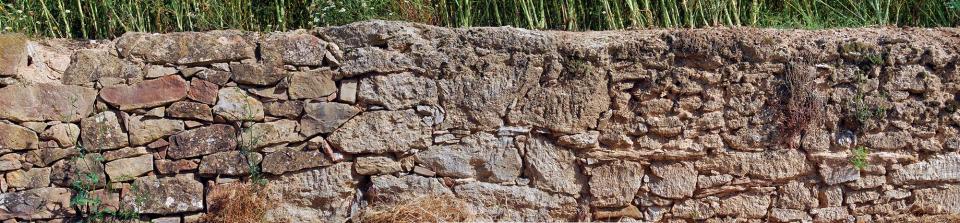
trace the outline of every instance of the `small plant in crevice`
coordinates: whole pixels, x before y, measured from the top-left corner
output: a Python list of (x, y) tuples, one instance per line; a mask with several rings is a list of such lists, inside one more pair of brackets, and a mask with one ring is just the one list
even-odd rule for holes
[(243, 158), (247, 163), (248, 171), (250, 175), (249, 178), (250, 182), (254, 185), (261, 186), (267, 185), (268, 181), (263, 174), (261, 168), (260, 164), (256, 161), (251, 152), (256, 148), (250, 148), (256, 146), (262, 140), (263, 136), (258, 134), (250, 134), (253, 136), (249, 139), (241, 139), (240, 153)]
[[(866, 82), (866, 77), (862, 73), (858, 73), (855, 88), (855, 93), (847, 105), (848, 116), (848, 120), (852, 121), (853, 127), (852, 129), (859, 129), (869, 125), (872, 121), (886, 118), (887, 108), (881, 106), (869, 104), (866, 99), (867, 95), (860, 86)], [(884, 99), (887, 97), (885, 93), (881, 92), (877, 96)]]
[(820, 123), (823, 115), (824, 105), (821, 99), (816, 95), (814, 87), (814, 71), (806, 70), (801, 70), (789, 65), (785, 71), (784, 81), (774, 99), (778, 102), (779, 111), (777, 118), (779, 125), (779, 141), (784, 144), (789, 148), (797, 148), (797, 142), (796, 138), (805, 134), (810, 125)]
[[(76, 172), (72, 173), (77, 177), (70, 182), (70, 186), (74, 193), (70, 200), (70, 206), (76, 210), (76, 217), (78, 222), (108, 222), (125, 221), (139, 219), (139, 213), (131, 209), (124, 208), (122, 204), (114, 210), (106, 206), (100, 197), (96, 195), (97, 187), (106, 181), (106, 178), (97, 173), (77, 168)], [(87, 162), (87, 150), (80, 142), (76, 142), (78, 155), (70, 159), (71, 166), (79, 165), (79, 162)], [(145, 202), (136, 186), (132, 184), (131, 191), (134, 195), (136, 204), (141, 205)], [(119, 192), (109, 184), (104, 184), (107, 186), (104, 190), (108, 193), (114, 193)], [(102, 163), (104, 158), (98, 154), (93, 158), (96, 163)]]
[(851, 149), (851, 156), (849, 160), (852, 165), (857, 169), (862, 170), (869, 166), (868, 160), (868, 156), (870, 152), (868, 148), (864, 146), (858, 146)]

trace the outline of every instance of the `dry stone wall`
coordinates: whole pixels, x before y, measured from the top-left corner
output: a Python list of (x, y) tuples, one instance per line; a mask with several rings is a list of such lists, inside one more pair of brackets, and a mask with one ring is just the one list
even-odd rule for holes
[(741, 222), (829, 222), (927, 220), (948, 221), (960, 212), (960, 55), (960, 29), (904, 29), (772, 30), (729, 28), (682, 30), (647, 30), (574, 33), (500, 28), (453, 29), (398, 22), (372, 21), (337, 27), (279, 33), (220, 31), (160, 34), (130, 33), (111, 41), (26, 40), (12, 35), (0, 39), (0, 221), (68, 221), (79, 210), (70, 205), (77, 182), (86, 184), (110, 207), (132, 207), (143, 219), (166, 222), (196, 222), (209, 210), (212, 186), (263, 177), (270, 205), (263, 216), (269, 222), (354, 222), (361, 211), (404, 203), (426, 195), (444, 195), (465, 201), (480, 221), (572, 221), (605, 220)]

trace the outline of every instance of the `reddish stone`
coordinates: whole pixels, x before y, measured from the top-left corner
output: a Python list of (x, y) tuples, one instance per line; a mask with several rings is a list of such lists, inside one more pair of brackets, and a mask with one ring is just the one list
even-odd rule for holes
[(166, 110), (167, 115), (170, 117), (186, 119), (192, 119), (204, 121), (213, 121), (213, 116), (212, 109), (208, 105), (200, 103), (185, 101), (176, 102), (169, 106)]
[(141, 108), (147, 108), (154, 107), (177, 101), (186, 98), (188, 89), (188, 84), (182, 77), (175, 75), (172, 75), (146, 81), (132, 85), (122, 85), (106, 87), (100, 91), (100, 97), (110, 104), (116, 106), (125, 111)]
[(219, 86), (211, 82), (200, 79), (193, 79), (190, 83), (190, 88), (187, 95), (190, 99), (203, 103), (212, 105), (216, 103)]
[(157, 169), (160, 174), (174, 174), (184, 172), (186, 172), (197, 169), (199, 165), (195, 161), (191, 160), (169, 160), (163, 159), (161, 160), (156, 160), (155, 163)]

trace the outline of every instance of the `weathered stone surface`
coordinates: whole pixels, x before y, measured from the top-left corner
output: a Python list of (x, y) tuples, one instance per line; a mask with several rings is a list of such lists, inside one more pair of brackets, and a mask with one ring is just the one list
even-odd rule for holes
[(515, 144), (514, 139), (509, 137), (498, 137), (492, 134), (479, 132), (462, 138), (458, 144), (448, 145), (437, 145), (431, 146), (426, 150), (416, 154), (417, 163), (435, 172), (440, 176), (459, 178), (475, 178), (487, 182), (499, 183), (506, 182), (513, 182), (520, 174), (522, 163), (518, 148)]
[(125, 111), (141, 108), (149, 108), (163, 105), (186, 98), (189, 87), (187, 82), (179, 76), (174, 75), (148, 80), (131, 85), (121, 85), (105, 87), (100, 91), (100, 96), (104, 101)]
[(820, 203), (814, 193), (809, 189), (812, 187), (797, 181), (792, 181), (782, 186), (778, 190), (779, 195), (777, 201), (776, 206), (779, 207), (791, 209), (805, 210), (809, 208), (818, 207), (816, 206)]
[(667, 198), (673, 198), (677, 199), (692, 196), (696, 186), (698, 173), (692, 164), (685, 162), (679, 162), (677, 163), (655, 163), (650, 166), (651, 172), (654, 176), (649, 184), (651, 193)]
[(615, 161), (590, 169), (589, 189), (592, 196), (591, 205), (595, 207), (623, 207), (631, 204), (636, 194), (643, 182), (644, 168), (639, 163), (627, 161)]
[(585, 178), (582, 174), (581, 168), (577, 165), (576, 157), (570, 150), (557, 146), (545, 136), (536, 136), (530, 138), (526, 149), (526, 153), (524, 158), (525, 172), (526, 176), (530, 178), (532, 186), (539, 189), (550, 192), (564, 193), (575, 196), (579, 195), (584, 183)]
[(183, 159), (185, 160), (174, 160), (176, 161), (168, 160), (155, 160), (156, 170), (161, 174), (172, 174), (190, 171), (198, 168), (199, 164), (195, 161), (189, 160)]
[(179, 132), (184, 130), (185, 128), (183, 121), (167, 119), (159, 119), (147, 118), (143, 116), (132, 116), (126, 119), (127, 130), (129, 131), (129, 136), (130, 144), (134, 146), (144, 145), (154, 141)]
[(256, 85), (260, 86), (273, 85), (288, 75), (286, 71), (282, 68), (267, 64), (246, 64), (237, 63), (233, 64), (230, 64), (230, 69), (232, 73), (231, 79), (239, 84)]
[(540, 77), (540, 72), (533, 72), (517, 73), (503, 65), (498, 65), (482, 73), (465, 73), (439, 79), (437, 83), (439, 89), (440, 103), (447, 113), (444, 122), (440, 125), (442, 129), (459, 128), (465, 128), (475, 130), (495, 130), (504, 124), (502, 117), (507, 116), (507, 107), (524, 96), (524, 94), (538, 82)]
[(20, 68), (26, 66), (28, 61), (27, 46), (27, 38), (21, 34), (4, 34), (0, 36), (0, 76), (13, 76), (17, 75)]
[(255, 166), (260, 163), (262, 156), (258, 153), (251, 152), (245, 153), (236, 150), (234, 151), (229, 151), (216, 153), (204, 156), (201, 161), (199, 167), (199, 172), (201, 175), (216, 176), (240, 176), (249, 174), (251, 166)]
[(438, 105), (438, 89), (435, 80), (405, 72), (405, 73), (381, 75), (374, 76), (360, 80), (358, 101), (370, 105), (380, 105), (385, 107), (390, 110), (398, 110), (408, 108), (417, 105)]
[(103, 152), (102, 155), (104, 161), (111, 161), (119, 159), (134, 157), (145, 155), (151, 153), (144, 147), (127, 147), (121, 149)]
[(39, 145), (39, 140), (37, 134), (28, 128), (17, 125), (0, 122), (0, 150), (10, 149), (11, 150), (19, 150), (36, 149)]
[(912, 207), (920, 212), (928, 214), (960, 214), (960, 186), (954, 185), (950, 185), (939, 188), (929, 188), (916, 190), (913, 192), (915, 196), (915, 201)]
[(304, 140), (298, 133), (298, 126), (296, 121), (288, 120), (279, 120), (279, 121), (263, 123), (258, 123), (254, 124), (248, 128), (243, 129), (240, 136), (240, 147), (249, 150), (256, 150), (260, 148), (281, 143), (296, 142)]
[(68, 85), (77, 85), (92, 86), (95, 81), (109, 78), (122, 80), (123, 82), (141, 80), (143, 79), (143, 74), (140, 68), (131, 63), (110, 54), (110, 51), (102, 49), (83, 49), (75, 52), (71, 57), (71, 63), (64, 73), (62, 83)]
[(630, 205), (625, 207), (615, 208), (610, 208), (598, 209), (594, 210), (593, 215), (593, 219), (602, 220), (611, 220), (618, 219), (616, 220), (639, 219), (643, 219), (644, 215), (636, 206)]
[(894, 150), (906, 147), (913, 141), (911, 136), (909, 132), (900, 131), (898, 132), (886, 132), (868, 135), (864, 136), (863, 140), (871, 149), (884, 150)]
[(288, 172), (311, 168), (325, 166), (329, 166), (334, 164), (333, 161), (319, 150), (309, 150), (305, 151), (294, 148), (285, 148), (274, 152), (266, 154), (261, 165), (263, 172), (279, 175)]
[(7, 186), (12, 188), (29, 189), (46, 187), (50, 185), (51, 168), (32, 168), (29, 170), (18, 170), (6, 173), (5, 179)]
[(295, 32), (293, 33), (273, 33), (266, 36), (262, 43), (262, 51), (264, 58), (269, 60), (297, 66), (319, 66), (323, 64), (325, 54), (327, 53), (327, 43), (319, 38), (307, 33)]
[(23, 157), (16, 153), (10, 153), (0, 156), (0, 171), (7, 171), (19, 169), (23, 166), (22, 165), (20, 159)]
[[(50, 179), (53, 184), (63, 187), (69, 187), (75, 182), (80, 182), (86, 185), (91, 185), (95, 188), (102, 188), (106, 185), (107, 177), (104, 170), (104, 166), (100, 161), (101, 158), (99, 154), (90, 153), (75, 159), (57, 161), (52, 167)], [(96, 178), (95, 182), (92, 178)]]
[(819, 171), (820, 175), (825, 183), (832, 185), (856, 180), (860, 178), (860, 170), (855, 167), (848, 162), (824, 162), (819, 165)]
[(345, 79), (341, 81), (338, 97), (340, 101), (352, 104), (356, 102), (358, 87), (359, 89), (359, 81), (355, 79)]
[(218, 124), (208, 126), (184, 131), (170, 137), (170, 145), (167, 150), (167, 156), (173, 159), (189, 158), (219, 152), (233, 150), (237, 148), (236, 131), (234, 127), (228, 125)]
[(432, 141), (431, 128), (423, 123), (413, 110), (404, 110), (402, 111), (376, 111), (366, 112), (348, 121), (335, 131), (327, 138), (331, 145), (348, 153), (370, 153), (379, 154), (389, 152), (404, 152), (413, 149), (424, 149), (431, 145)]
[(473, 205), (472, 209), (477, 216), (477, 221), (512, 221), (531, 222), (562, 221), (576, 221), (578, 211), (577, 202), (573, 197), (552, 194), (529, 187), (517, 186), (508, 186), (479, 182), (473, 182), (453, 187), (456, 195)]
[(723, 173), (739, 176), (748, 176), (768, 180), (784, 180), (794, 178), (808, 173), (812, 171), (812, 167), (808, 162), (804, 154), (796, 150), (769, 150), (762, 152), (733, 152), (722, 154), (714, 158), (710, 159), (701, 160), (695, 163), (698, 171), (716, 171)]
[(354, 168), (357, 173), (361, 175), (383, 175), (396, 173), (401, 171), (401, 166), (399, 162), (389, 157), (383, 156), (364, 156), (362, 157), (357, 157), (354, 163)]
[(192, 102), (184, 101), (180, 101), (172, 104), (166, 109), (166, 112), (169, 117), (185, 119), (189, 119), (203, 121), (213, 121), (213, 111), (207, 104)]
[(149, 154), (145, 154), (140, 156), (115, 160), (105, 164), (105, 170), (107, 175), (110, 179), (110, 182), (120, 182), (133, 180), (140, 176), (150, 172), (154, 169), (153, 155)]
[(416, 65), (413, 59), (399, 52), (381, 49), (376, 47), (361, 47), (348, 52), (344, 55), (346, 59), (339, 68), (339, 74), (337, 79), (351, 77), (363, 74), (372, 73), (376, 74), (401, 72), (415, 69)]
[(811, 216), (804, 211), (801, 210), (787, 209), (772, 208), (770, 212), (770, 219), (779, 222), (808, 222), (812, 221)]
[(218, 115), (229, 121), (256, 121), (263, 120), (264, 116), (264, 111), (262, 103), (255, 98), (249, 95), (243, 90), (237, 87), (221, 88), (218, 93), (218, 103), (212, 108), (215, 115)]
[(196, 77), (210, 82), (217, 85), (222, 86), (226, 85), (230, 80), (233, 75), (229, 72), (220, 70), (208, 69), (200, 71), (196, 74)]
[(813, 209), (809, 212), (815, 216), (814, 221), (817, 222), (829, 222), (847, 220), (850, 216), (846, 207), (830, 207), (826, 208)]
[(19, 122), (26, 121), (40, 121), (55, 120), (65, 122), (75, 122), (83, 118), (88, 116), (94, 112), (94, 103), (97, 97), (97, 89), (76, 86), (44, 84), (35, 84), (33, 85), (16, 85), (0, 88), (0, 119), (6, 119)]
[(171, 67), (159, 65), (149, 65), (145, 68), (146, 72), (145, 78), (155, 78), (170, 75), (176, 74), (179, 72), (176, 67)]
[(748, 192), (746, 193), (741, 193), (725, 199), (721, 202), (719, 207), (716, 211), (718, 215), (739, 217), (746, 218), (764, 218), (767, 214), (767, 210), (771, 203), (770, 196), (759, 192)]
[(194, 179), (193, 174), (182, 174), (174, 177), (157, 178), (157, 176), (147, 176), (138, 178), (132, 183), (137, 190), (130, 190), (129, 194), (125, 193), (122, 199), (122, 203), (128, 207), (132, 207), (136, 211), (143, 214), (163, 214), (163, 215), (198, 211), (204, 209), (203, 200), (204, 190), (202, 183)]
[(399, 204), (425, 196), (432, 196), (450, 194), (454, 193), (448, 188), (438, 179), (423, 177), (415, 175), (405, 175), (400, 177), (389, 175), (380, 175), (371, 177), (371, 186), (367, 191), (368, 201), (375, 202), (379, 205), (384, 205)]
[(195, 78), (190, 81), (190, 87), (187, 93), (187, 97), (195, 101), (200, 102), (205, 104), (214, 105), (217, 101), (219, 86), (211, 82), (200, 79)]
[(719, 208), (719, 198), (711, 196), (701, 199), (687, 199), (673, 205), (670, 211), (676, 216), (698, 220), (704, 220), (713, 217), (717, 214), (715, 210)]
[(932, 156), (925, 161), (907, 165), (900, 169), (896, 170), (888, 176), (891, 182), (898, 185), (920, 183), (947, 182), (960, 182), (960, 154), (952, 153)]
[(567, 71), (562, 81), (556, 79), (556, 84), (531, 88), (530, 92), (519, 103), (516, 110), (509, 116), (509, 122), (516, 124), (529, 124), (534, 126), (547, 128), (555, 132), (568, 133), (584, 132), (589, 128), (595, 128), (602, 112), (608, 111), (611, 101), (607, 91), (607, 75), (599, 68), (594, 67), (587, 62), (581, 61), (583, 67), (579, 70)]
[(270, 222), (306, 222), (310, 223), (331, 222), (343, 222), (349, 218), (350, 209), (360, 177), (352, 172), (352, 163), (344, 162), (326, 168), (316, 169), (284, 175), (270, 181), (273, 186), (268, 186), (266, 191), (268, 200), (275, 203), (265, 213), (264, 220)]
[(127, 133), (123, 131), (116, 113), (109, 111), (105, 111), (88, 118), (84, 118), (81, 122), (81, 137), (84, 147), (88, 150), (95, 151), (116, 149), (129, 145)]
[[(304, 102), (300, 101), (274, 101), (264, 103), (265, 109), (266, 114), (272, 116), (281, 117), (289, 119), (296, 119), (300, 117), (300, 114), (302, 114), (304, 109)], [(303, 125), (303, 123), (300, 124)]]
[(256, 46), (250, 37), (244, 32), (233, 30), (224, 30), (220, 31), (200, 32), (186, 32), (163, 34), (156, 34), (132, 32), (126, 33), (116, 40), (118, 50), (124, 58), (138, 58), (153, 64), (162, 64), (169, 63), (173, 64), (196, 65), (230, 61), (235, 61), (254, 58)]
[(47, 219), (75, 214), (75, 210), (70, 206), (71, 194), (70, 190), (65, 188), (46, 187), (16, 192), (4, 193), (0, 193), (0, 211), (0, 220), (9, 220), (15, 218), (25, 220), (34, 220)]
[(566, 135), (558, 137), (557, 143), (562, 146), (570, 148), (579, 149), (590, 149), (599, 147), (599, 131), (587, 131), (589, 132), (580, 133), (576, 134)]
[(336, 83), (332, 80), (333, 74), (330, 70), (319, 70), (317, 71), (297, 72), (291, 73), (288, 91), (290, 99), (311, 99), (322, 98), (331, 95), (337, 91)]
[(356, 115), (360, 113), (360, 109), (348, 104), (329, 102), (322, 102), (318, 103), (308, 103), (304, 105), (304, 114), (300, 121), (301, 131), (302, 135), (310, 136), (322, 133), (328, 133), (332, 132)]
[(56, 141), (61, 147), (67, 147), (74, 146), (79, 138), (80, 132), (80, 128), (76, 124), (68, 123), (61, 123), (52, 126), (47, 129), (41, 133), (40, 138), (43, 139), (47, 139)]

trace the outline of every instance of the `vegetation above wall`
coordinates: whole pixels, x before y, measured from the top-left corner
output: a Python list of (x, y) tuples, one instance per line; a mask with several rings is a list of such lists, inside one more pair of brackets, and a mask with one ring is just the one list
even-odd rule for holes
[(727, 0), (447, 0), (107, 0), (4, 0), (0, 10), (0, 28), (5, 32), (17, 32), (49, 37), (82, 38), (112, 38), (129, 31), (161, 32), (210, 30), (217, 29), (239, 29), (257, 31), (273, 31), (336, 25), (371, 19), (403, 20), (452, 27), (493, 26), (511, 26), (534, 29), (582, 30), (603, 30), (633, 28), (682, 28), (716, 26), (741, 26), (812, 29), (837, 27), (888, 26), (914, 26), (927, 27), (960, 25), (960, 0)]

